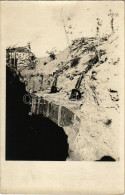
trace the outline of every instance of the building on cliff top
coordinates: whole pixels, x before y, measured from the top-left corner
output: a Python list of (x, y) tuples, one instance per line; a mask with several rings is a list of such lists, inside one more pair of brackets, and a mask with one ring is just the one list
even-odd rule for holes
[(27, 46), (23, 47), (10, 47), (6, 49), (6, 63), (10, 65), (11, 66), (16, 67), (14, 68), (20, 69), (21, 67), (30, 66), (31, 66), (32, 63), (32, 66), (35, 59), (36, 59), (34, 54), (31, 51), (30, 45), (28, 43)]

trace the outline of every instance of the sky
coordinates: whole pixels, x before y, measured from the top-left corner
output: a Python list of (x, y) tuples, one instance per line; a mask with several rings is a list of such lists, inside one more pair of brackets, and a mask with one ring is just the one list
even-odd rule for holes
[[(115, 13), (120, 13), (121, 7), (123, 7), (122, 2), (119, 2), (119, 7), (116, 1), (108, 2), (98, 1), (93, 2), (77, 1), (55, 1), (57, 2), (51, 1), (39, 1), (35, 2), (27, 1), (15, 1), (7, 2), (2, 2), (2, 19), (1, 17), (2, 25), (2, 32), (3, 32), (6, 46), (12, 46), (16, 44), (19, 46), (23, 46), (27, 45), (27, 42), (31, 42), (31, 48), (37, 57), (42, 57), (47, 56), (46, 51), (50, 51), (56, 48), (57, 52), (64, 50), (68, 46), (68, 41), (70, 42), (74, 39), (81, 37), (95, 36), (96, 32), (96, 17), (100, 18), (102, 21), (101, 34), (106, 33), (111, 31), (110, 24), (110, 18), (108, 17), (109, 9), (110, 9)], [(68, 40), (67, 42), (65, 31), (69, 33), (67, 33)], [(115, 21), (119, 22), (117, 17)], [(65, 24), (65, 30), (64, 28)]]

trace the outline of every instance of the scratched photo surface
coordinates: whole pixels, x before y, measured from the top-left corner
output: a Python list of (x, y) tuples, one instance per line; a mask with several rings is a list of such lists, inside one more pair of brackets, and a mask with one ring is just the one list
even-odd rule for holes
[(121, 75), (120, 68), (123, 64), (120, 55), (120, 40), (121, 10), (120, 6), (106, 2), (100, 3), (95, 6), (91, 3), (58, 3), (26, 3), (24, 7), (22, 2), (18, 3), (6, 4), (5, 9), (4, 25), (6, 40), (6, 137), (5, 158), (8, 162), (10, 160), (25, 161), (120, 161), (120, 105)]

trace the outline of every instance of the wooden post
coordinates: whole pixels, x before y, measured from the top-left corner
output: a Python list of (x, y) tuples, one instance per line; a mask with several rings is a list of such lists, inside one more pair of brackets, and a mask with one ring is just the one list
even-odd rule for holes
[(10, 66), (12, 66), (12, 52), (10, 52)]
[(16, 52), (14, 52), (14, 66), (17, 70), (16, 61)]

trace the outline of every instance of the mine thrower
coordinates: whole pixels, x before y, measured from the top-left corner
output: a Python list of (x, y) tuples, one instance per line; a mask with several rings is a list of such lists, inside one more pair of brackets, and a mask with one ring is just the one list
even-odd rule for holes
[(57, 81), (58, 75), (56, 75), (52, 84), (50, 93), (57, 93), (58, 92), (57, 87)]
[(80, 88), (83, 77), (84, 79), (85, 73), (84, 71), (83, 71), (81, 76), (79, 77), (77, 81), (74, 89), (72, 89), (71, 94), (69, 98), (71, 100), (77, 100), (81, 99), (81, 95)]

